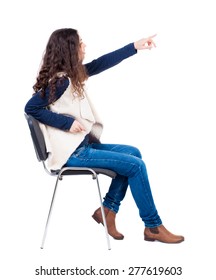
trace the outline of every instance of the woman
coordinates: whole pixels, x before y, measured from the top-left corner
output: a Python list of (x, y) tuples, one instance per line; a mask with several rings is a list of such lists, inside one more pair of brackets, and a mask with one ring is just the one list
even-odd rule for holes
[[(137, 53), (137, 50), (151, 49), (156, 46), (153, 40), (154, 35), (129, 44), (122, 48), (98, 58), (89, 63), (83, 65), (85, 53), (85, 46), (76, 30), (69, 28), (65, 28), (54, 31), (51, 35), (48, 41), (40, 70), (35, 84), (33, 88), (35, 92), (32, 97), (25, 106), (25, 112), (31, 115), (39, 121), (44, 134), (49, 153), (48, 162), (50, 169), (58, 169), (63, 166), (96, 167), (111, 169), (118, 174), (116, 178), (112, 180), (109, 190), (104, 199), (104, 207), (108, 230), (109, 234), (114, 238), (120, 240), (125, 237), (116, 228), (115, 218), (119, 208), (120, 204), (126, 193), (129, 184), (133, 197), (139, 210), (140, 216), (145, 225), (144, 234), (144, 239), (148, 241), (159, 241), (167, 243), (179, 243), (183, 241), (184, 237), (170, 233), (163, 225), (155, 206), (150, 187), (145, 164), (141, 158), (140, 151), (136, 148), (128, 145), (112, 144), (104, 144), (100, 143), (100, 138), (103, 126), (85, 90), (85, 82), (90, 76), (95, 75), (119, 63), (123, 60)], [(102, 215), (99, 207), (92, 216), (97, 223), (102, 223)]]

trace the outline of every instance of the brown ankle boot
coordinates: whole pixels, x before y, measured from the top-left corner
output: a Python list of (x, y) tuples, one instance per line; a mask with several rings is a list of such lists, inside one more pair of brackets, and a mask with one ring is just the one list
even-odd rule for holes
[(144, 233), (144, 240), (149, 241), (156, 241), (156, 240), (161, 242), (168, 243), (179, 243), (183, 241), (184, 241), (184, 237), (179, 235), (175, 235), (170, 232), (162, 225), (160, 225), (160, 226), (152, 228), (145, 228)]
[[(121, 240), (124, 238), (124, 235), (123, 235), (117, 231), (116, 227), (115, 222), (116, 213), (110, 210), (109, 208), (105, 207), (104, 208), (105, 215), (107, 226), (107, 228), (109, 235), (113, 237), (114, 239)], [(103, 223), (101, 208), (98, 208), (94, 213), (92, 216), (94, 220), (98, 223), (104, 224)]]

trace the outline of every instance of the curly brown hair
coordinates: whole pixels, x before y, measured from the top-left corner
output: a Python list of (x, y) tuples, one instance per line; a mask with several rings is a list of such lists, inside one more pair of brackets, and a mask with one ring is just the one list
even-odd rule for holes
[(52, 102), (55, 100), (56, 83), (59, 78), (59, 73), (63, 73), (66, 77), (70, 78), (72, 85), (78, 96), (82, 97), (84, 92), (84, 83), (88, 76), (82, 62), (79, 57), (80, 43), (80, 39), (77, 30), (70, 28), (62, 28), (64, 29), (59, 29), (53, 32), (50, 37), (47, 44), (43, 58), (41, 67), (35, 83), (33, 87), (35, 92), (40, 91), (41, 96), (44, 97), (46, 88), (49, 86), (49, 101)]

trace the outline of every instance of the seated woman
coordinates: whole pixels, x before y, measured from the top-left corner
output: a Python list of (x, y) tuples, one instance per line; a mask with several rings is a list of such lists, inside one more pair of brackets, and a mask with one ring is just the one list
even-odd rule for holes
[[(48, 162), (50, 169), (58, 169), (64, 166), (74, 166), (94, 168), (104, 168), (112, 170), (118, 174), (116, 178), (111, 181), (111, 184), (103, 202), (107, 224), (109, 234), (114, 238), (120, 240), (124, 238), (123, 234), (116, 229), (115, 219), (121, 202), (124, 198), (129, 185), (136, 204), (139, 210), (139, 214), (145, 226), (144, 233), (144, 239), (148, 241), (159, 241), (167, 243), (179, 243), (183, 241), (184, 237), (180, 235), (174, 235), (165, 228), (157, 211), (153, 198), (144, 161), (142, 159), (140, 151), (135, 147), (129, 145), (115, 144), (105, 144), (100, 142), (103, 127), (102, 123), (85, 90), (85, 81), (91, 76), (95, 75), (116, 65), (125, 59), (136, 54), (138, 50), (149, 50), (155, 47), (154, 35), (129, 44), (119, 49), (98, 58), (87, 64), (83, 64), (85, 53), (85, 45), (81, 39), (77, 31), (71, 28), (65, 28), (54, 31), (51, 35), (48, 41), (39, 73), (35, 85), (33, 86), (34, 94), (25, 106), (25, 112), (31, 115), (40, 122), (45, 138), (49, 153)], [(99, 207), (92, 216), (97, 223), (102, 223), (102, 214)]]

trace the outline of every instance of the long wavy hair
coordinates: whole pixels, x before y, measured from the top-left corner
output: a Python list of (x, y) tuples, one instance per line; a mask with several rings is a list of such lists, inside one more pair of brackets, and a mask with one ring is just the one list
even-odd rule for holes
[(56, 84), (59, 79), (59, 73), (63, 73), (66, 77), (70, 78), (74, 90), (78, 96), (82, 97), (84, 92), (84, 83), (88, 76), (85, 69), (79, 56), (80, 46), (80, 39), (77, 30), (70, 28), (65, 28), (63, 29), (59, 29), (53, 32), (50, 37), (47, 44), (43, 57), (41, 66), (37, 77), (36, 82), (33, 87), (35, 92), (40, 91), (41, 96), (44, 97), (46, 88), (49, 86), (49, 101), (51, 102), (55, 101)]

